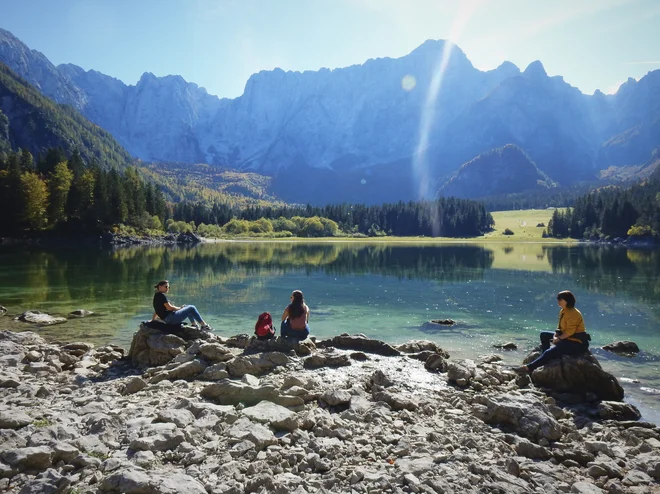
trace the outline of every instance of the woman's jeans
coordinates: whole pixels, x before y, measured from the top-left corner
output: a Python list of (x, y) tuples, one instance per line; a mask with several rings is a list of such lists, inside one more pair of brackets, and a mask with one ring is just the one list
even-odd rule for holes
[(310, 333), (310, 329), (308, 324), (306, 324), (304, 329), (298, 330), (292, 329), (289, 322), (288, 318), (281, 323), (281, 336), (285, 338), (293, 338), (297, 339), (302, 340), (306, 339)]
[(541, 332), (540, 336), (543, 353), (535, 360), (527, 365), (528, 369), (532, 371), (546, 364), (552, 360), (560, 358), (563, 355), (576, 355), (584, 353), (588, 348), (588, 343), (582, 343), (566, 340), (562, 340), (553, 347), (551, 347), (551, 341), (555, 335), (555, 332)]
[(203, 320), (200, 314), (194, 305), (187, 305), (179, 310), (171, 313), (164, 319), (164, 322), (168, 324), (180, 324), (185, 321), (186, 317), (192, 323), (197, 322), (201, 324)]

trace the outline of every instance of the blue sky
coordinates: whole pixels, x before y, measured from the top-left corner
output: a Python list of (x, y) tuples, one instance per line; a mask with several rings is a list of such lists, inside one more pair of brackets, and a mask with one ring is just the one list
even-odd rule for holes
[(296, 71), (341, 67), (365, 62), (368, 58), (404, 56), (427, 39), (453, 39), (478, 69), (491, 69), (508, 59), (523, 69), (533, 60), (541, 60), (550, 75), (563, 75), (566, 81), (589, 94), (598, 88), (611, 93), (630, 76), (638, 79), (651, 70), (660, 69), (660, 0), (444, 0), (16, 0), (0, 0), (0, 27), (9, 30), (29, 46), (44, 53), (53, 63), (74, 63), (86, 69), (95, 69), (134, 85), (145, 70), (160, 76), (176, 73), (221, 97), (240, 96), (250, 74), (277, 67)]

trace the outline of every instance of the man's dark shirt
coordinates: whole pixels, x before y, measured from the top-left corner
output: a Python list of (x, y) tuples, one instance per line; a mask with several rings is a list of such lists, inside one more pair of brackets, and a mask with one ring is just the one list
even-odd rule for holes
[(172, 312), (165, 309), (165, 303), (169, 303), (167, 296), (161, 292), (156, 292), (153, 299), (153, 304), (154, 310), (160, 319), (164, 320)]

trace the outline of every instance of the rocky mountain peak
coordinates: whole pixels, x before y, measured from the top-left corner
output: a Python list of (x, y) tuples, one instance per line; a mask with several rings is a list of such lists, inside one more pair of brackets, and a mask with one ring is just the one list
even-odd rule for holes
[(0, 28), (0, 62), (4, 63), (15, 73), (26, 80), (46, 95), (61, 103), (69, 104), (78, 109), (82, 109), (86, 103), (85, 94), (67, 77), (59, 72), (56, 68), (42, 53), (31, 49), (8, 31)]
[(527, 67), (523, 73), (524, 75), (529, 77), (538, 79), (547, 77), (547, 74), (543, 65), (541, 61), (536, 60), (530, 63)]

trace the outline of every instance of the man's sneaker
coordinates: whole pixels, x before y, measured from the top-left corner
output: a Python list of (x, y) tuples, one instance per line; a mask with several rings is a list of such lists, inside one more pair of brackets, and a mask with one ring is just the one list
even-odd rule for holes
[(209, 331), (207, 332), (213, 331), (213, 328), (207, 324), (203, 324), (200, 329), (203, 331)]
[(196, 322), (194, 322), (190, 324), (191, 327), (195, 329), (200, 329), (200, 327), (198, 323)]

